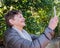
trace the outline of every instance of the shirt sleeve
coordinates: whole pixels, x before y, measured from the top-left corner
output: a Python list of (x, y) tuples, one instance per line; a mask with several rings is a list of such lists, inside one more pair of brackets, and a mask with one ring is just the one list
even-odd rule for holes
[[(41, 48), (45, 48), (52, 38), (53, 36), (52, 35), (54, 35), (54, 31), (52, 30), (49, 27), (45, 29), (45, 32), (38, 38), (40, 42), (41, 45)], [(51, 34), (53, 34), (51, 35)]]

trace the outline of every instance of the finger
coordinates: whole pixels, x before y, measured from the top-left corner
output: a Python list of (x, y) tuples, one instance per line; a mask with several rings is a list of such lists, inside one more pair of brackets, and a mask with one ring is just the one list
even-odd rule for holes
[(54, 19), (58, 20), (58, 16), (55, 16)]
[(54, 18), (58, 18), (58, 16), (54, 16)]

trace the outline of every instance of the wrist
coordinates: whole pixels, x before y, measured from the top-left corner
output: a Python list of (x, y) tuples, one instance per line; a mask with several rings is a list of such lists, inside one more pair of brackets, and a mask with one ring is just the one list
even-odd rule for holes
[(49, 36), (49, 39), (52, 39), (54, 36), (54, 32), (51, 28), (47, 27), (44, 33), (45, 33), (48, 38)]
[(54, 36), (54, 30), (49, 27), (47, 28), (53, 32), (49, 32), (52, 37)]
[(54, 29), (48, 26), (48, 29), (52, 31), (54, 31)]
[(54, 30), (53, 27), (48, 26), (49, 29), (53, 31)]

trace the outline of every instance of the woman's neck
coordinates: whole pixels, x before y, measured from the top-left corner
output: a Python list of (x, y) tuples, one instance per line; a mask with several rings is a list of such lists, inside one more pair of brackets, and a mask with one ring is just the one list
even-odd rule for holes
[(14, 27), (21, 31), (23, 30), (23, 27), (17, 26), (12, 26)]

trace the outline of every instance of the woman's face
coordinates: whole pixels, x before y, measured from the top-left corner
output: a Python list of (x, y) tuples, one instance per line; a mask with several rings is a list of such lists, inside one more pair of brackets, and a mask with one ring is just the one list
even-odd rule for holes
[(13, 26), (15, 26), (24, 27), (25, 25), (25, 19), (22, 14), (18, 13), (19, 14), (15, 15), (13, 22)]

